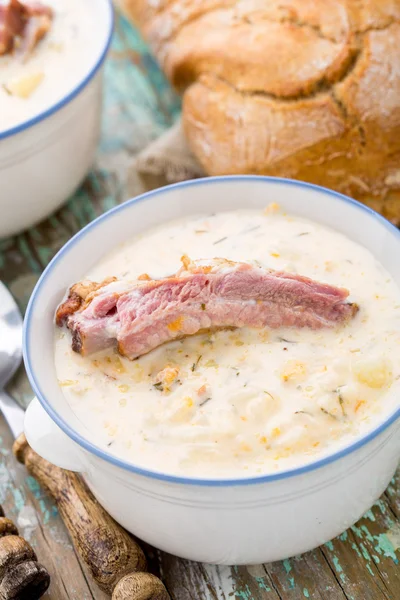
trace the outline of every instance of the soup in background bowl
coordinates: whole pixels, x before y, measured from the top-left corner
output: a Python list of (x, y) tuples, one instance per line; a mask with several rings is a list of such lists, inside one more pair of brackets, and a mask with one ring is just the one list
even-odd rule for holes
[[(24, 352), (29, 376), (39, 400), (31, 404), (26, 415), (26, 434), (34, 449), (57, 465), (81, 471), (95, 495), (116, 520), (139, 537), (164, 550), (191, 559), (224, 564), (258, 563), (276, 560), (306, 551), (336, 536), (357, 520), (384, 490), (396, 468), (400, 455), (398, 381), (398, 316), (400, 269), (398, 264), (399, 232), (382, 218), (358, 203), (322, 188), (291, 181), (257, 177), (228, 177), (200, 180), (156, 190), (117, 207), (85, 228), (62, 249), (43, 275), (31, 299), (26, 318)], [(254, 264), (254, 268), (283, 270), (350, 290), (349, 300), (360, 307), (353, 320), (337, 328), (238, 329), (209, 332), (171, 342), (132, 362), (111, 350), (85, 357), (72, 352), (69, 331), (54, 329), (54, 314), (70, 285), (87, 277), (97, 280), (110, 275), (133, 280), (145, 272), (152, 279), (174, 274), (182, 254), (208, 262), (217, 257)], [(175, 367), (179, 376), (165, 389), (159, 374)], [(281, 210), (262, 212), (271, 204), (278, 204)], [(202, 386), (211, 397), (203, 404)]]

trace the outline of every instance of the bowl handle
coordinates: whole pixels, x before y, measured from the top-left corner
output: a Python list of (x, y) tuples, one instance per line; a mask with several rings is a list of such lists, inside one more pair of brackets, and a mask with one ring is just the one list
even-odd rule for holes
[(25, 435), (29, 444), (36, 453), (49, 462), (61, 468), (77, 472), (84, 472), (83, 454), (77, 445), (55, 424), (36, 398), (34, 398), (30, 403), (25, 413), (24, 426)]

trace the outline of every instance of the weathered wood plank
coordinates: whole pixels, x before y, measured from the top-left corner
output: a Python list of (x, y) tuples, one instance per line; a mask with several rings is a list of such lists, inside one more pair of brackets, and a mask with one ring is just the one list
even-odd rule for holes
[[(380, 499), (355, 526), (335, 540), (325, 545), (323, 551), (339, 582), (349, 598), (360, 600), (379, 597), (393, 599), (398, 598), (400, 587), (400, 577), (398, 545), (395, 539), (396, 531), (399, 525), (397, 519), (391, 510), (385, 495)], [(399, 496), (399, 488), (398, 486), (394, 496)]]
[(165, 584), (173, 600), (228, 600), (234, 593), (234, 584), (230, 567), (220, 567), (205, 565), (183, 560), (168, 554), (156, 551), (159, 562), (159, 569), (161, 576), (165, 579)]
[(321, 550), (317, 549), (304, 555), (276, 563), (265, 565), (265, 568), (268, 573), (273, 584), (278, 593), (280, 598), (295, 600), (304, 600), (304, 598), (311, 598), (317, 600), (324, 600), (328, 597), (332, 600), (343, 600), (345, 596), (332, 571), (327, 563)]

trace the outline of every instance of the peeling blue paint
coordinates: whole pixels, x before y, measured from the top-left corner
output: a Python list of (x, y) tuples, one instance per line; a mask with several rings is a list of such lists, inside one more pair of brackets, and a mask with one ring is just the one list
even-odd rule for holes
[(363, 556), (366, 561), (370, 561), (371, 559), (371, 558), (364, 544), (361, 541), (360, 546), (360, 548)]
[(31, 476), (26, 477), (26, 482), (30, 490), (33, 494), (35, 498), (39, 499), (42, 495), (42, 490), (39, 484), (36, 479)]
[(376, 555), (372, 555), (373, 561), (374, 559), (375, 564), (379, 564), (380, 562), (380, 558)]
[(235, 596), (241, 599), (242, 600), (253, 600), (253, 596), (249, 587), (247, 583), (245, 587), (243, 590), (240, 590), (235, 592)]
[(266, 584), (264, 578), (260, 577), (256, 577), (255, 579), (257, 583), (259, 588), (267, 592), (271, 592), (271, 588)]
[(335, 550), (334, 549), (332, 541), (330, 541), (326, 543), (325, 546), (331, 551)]
[(359, 558), (362, 558), (362, 555), (356, 543), (354, 542), (352, 542), (351, 547), (357, 554)]
[(46, 505), (45, 500), (41, 499), (39, 501), (39, 505), (42, 515), (43, 520), (43, 524), (45, 525), (49, 522), (50, 518), (50, 513)]
[(339, 562), (339, 558), (337, 556), (333, 556), (333, 563), (336, 571), (339, 576), (339, 577), (343, 584), (344, 583), (346, 582), (346, 577), (343, 571), (343, 569)]
[(0, 463), (0, 504), (4, 503), (6, 497), (7, 489), (8, 489), (10, 484), (9, 481), (9, 474), (5, 464), (4, 463)]
[(20, 489), (16, 488), (11, 490), (14, 498), (15, 511), (20, 512), (25, 505), (25, 499), (24, 495), (21, 491)]
[(283, 561), (283, 565), (286, 573), (288, 576), (289, 589), (294, 589), (295, 585), (295, 581), (293, 576), (291, 576), (289, 577), (290, 572), (293, 570), (290, 561), (287, 559)]
[(387, 513), (387, 508), (385, 502), (381, 499), (379, 499), (375, 504), (374, 506), (377, 506), (380, 510), (383, 516), (384, 515)]
[(360, 529), (363, 533), (365, 537), (365, 539), (372, 543), (374, 542), (374, 538), (368, 529), (365, 525), (361, 525)]
[(373, 522), (377, 521), (373, 513), (372, 508), (365, 513), (364, 518), (366, 518)]
[(351, 528), (352, 532), (353, 531), (357, 538), (362, 538), (362, 533), (360, 529), (355, 525), (354, 524)]
[(366, 563), (366, 567), (369, 572), (373, 577), (375, 576), (373, 571), (369, 563)]
[[(358, 538), (362, 538), (364, 534), (366, 540), (367, 540), (372, 544), (377, 555), (388, 557), (392, 559), (395, 564), (399, 564), (399, 559), (396, 554), (396, 551), (387, 535), (384, 533), (377, 535), (372, 535), (364, 524), (359, 527), (353, 526), (352, 529), (356, 534)], [(360, 547), (363, 555), (366, 560), (370, 560), (371, 558), (364, 545), (360, 542)], [(376, 563), (379, 562), (378, 556), (374, 555), (374, 559)], [(389, 523), (394, 523), (393, 519), (389, 519)]]
[(390, 557), (396, 565), (399, 564), (399, 560), (396, 554), (396, 551), (391, 541), (385, 533), (377, 535), (373, 537), (377, 540), (377, 544), (375, 547), (376, 551), (380, 554), (382, 554), (386, 557)]
[(283, 561), (283, 565), (286, 572), (286, 574), (288, 574), (292, 571), (292, 567), (289, 560), (287, 559)]

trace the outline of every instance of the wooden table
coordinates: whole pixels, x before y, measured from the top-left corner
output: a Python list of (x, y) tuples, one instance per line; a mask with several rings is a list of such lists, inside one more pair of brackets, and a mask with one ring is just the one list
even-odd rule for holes
[[(118, 19), (113, 48), (107, 65), (104, 116), (104, 132), (96, 165), (81, 188), (65, 207), (45, 222), (22, 235), (0, 242), (0, 276), (17, 298), (23, 310), (40, 273), (59, 248), (81, 227), (112, 206), (162, 182), (141, 180), (132, 167), (132, 159), (137, 152), (172, 123), (179, 110), (179, 103), (138, 36), (123, 19)], [(161, 576), (174, 600), (226, 600), (236, 598), (242, 600), (400, 600), (400, 472), (382, 497), (357, 525), (333, 541), (308, 554), (278, 563), (247, 567), (216, 567), (187, 562), (150, 548), (147, 552), (153, 571)], [(12, 443), (10, 432), (0, 415), (0, 503), (19, 526), (21, 532), (34, 546), (41, 562), (45, 564), (52, 576), (52, 585), (46, 598), (53, 600), (102, 600), (106, 598), (89, 579), (79, 562), (55, 507), (33, 478), (29, 477), (22, 466), (17, 465), (10, 451)], [(25, 406), (33, 394), (22, 368), (8, 389)]]

